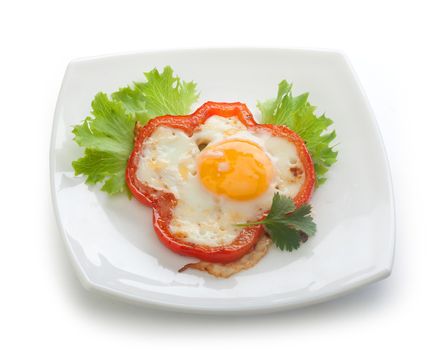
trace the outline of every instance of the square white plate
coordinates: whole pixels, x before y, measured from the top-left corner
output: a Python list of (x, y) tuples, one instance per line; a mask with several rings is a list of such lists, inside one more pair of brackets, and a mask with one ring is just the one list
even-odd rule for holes
[[(87, 288), (103, 291), (119, 297), (158, 307), (197, 312), (255, 312), (297, 307), (327, 300), (388, 276), (392, 267), (394, 247), (394, 209), (389, 169), (380, 134), (370, 107), (348, 62), (340, 53), (325, 51), (262, 49), (212, 49), (208, 50), (186, 50), (132, 54), (77, 60), (70, 63), (65, 74), (54, 118), (51, 151), (51, 180), (53, 201), (59, 226), (78, 273)], [(176, 272), (180, 267), (194, 259), (178, 256), (162, 246), (153, 232), (150, 210), (137, 202), (123, 197), (109, 197), (96, 188), (85, 185), (83, 177), (75, 177), (70, 163), (82, 154), (82, 150), (72, 141), (72, 126), (80, 122), (89, 114), (91, 101), (98, 91), (110, 93), (134, 81), (143, 80), (142, 72), (170, 65), (182, 79), (196, 81), (201, 94), (198, 105), (208, 100), (245, 102), (257, 117), (256, 101), (274, 97), (280, 80), (285, 79), (294, 84), (295, 93), (309, 92), (311, 102), (333, 119), (337, 135), (339, 159), (328, 174), (328, 181), (315, 192), (312, 202), (318, 233), (298, 250), (290, 254), (273, 248), (255, 267), (227, 279), (218, 279), (197, 271)]]

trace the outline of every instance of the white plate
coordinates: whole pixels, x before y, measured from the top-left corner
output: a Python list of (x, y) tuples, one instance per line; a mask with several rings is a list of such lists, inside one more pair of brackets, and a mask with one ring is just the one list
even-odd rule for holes
[[(51, 180), (53, 200), (59, 226), (75, 266), (85, 287), (153, 306), (197, 312), (255, 312), (297, 307), (327, 300), (388, 276), (392, 267), (394, 247), (394, 207), (389, 170), (380, 134), (370, 107), (348, 62), (340, 53), (323, 51), (260, 49), (211, 49), (141, 53), (77, 60), (68, 65), (59, 97), (54, 119), (51, 150)], [(257, 116), (256, 100), (274, 97), (282, 78), (294, 83), (295, 93), (309, 92), (312, 103), (334, 120), (338, 138), (339, 159), (328, 174), (328, 180), (315, 194), (312, 202), (318, 227), (317, 235), (292, 254), (273, 249), (255, 267), (224, 280), (196, 271), (177, 272), (178, 268), (194, 260), (176, 255), (161, 245), (153, 232), (150, 211), (136, 201), (121, 197), (110, 198), (95, 187), (87, 187), (81, 177), (74, 177), (70, 162), (79, 157), (82, 151), (72, 140), (71, 128), (89, 114), (91, 100), (98, 91), (111, 92), (134, 81), (144, 80), (141, 72), (170, 65), (181, 78), (196, 81), (201, 92), (200, 104), (208, 100), (245, 102)]]

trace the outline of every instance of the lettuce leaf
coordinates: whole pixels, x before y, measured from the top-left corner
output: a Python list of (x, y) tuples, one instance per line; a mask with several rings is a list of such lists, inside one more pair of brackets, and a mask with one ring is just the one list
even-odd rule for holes
[(117, 101), (110, 100), (106, 94), (102, 93), (98, 93), (92, 103), (92, 113), (95, 118), (87, 117), (82, 124), (75, 126), (72, 132), (75, 136), (74, 140), (79, 145), (85, 148), (84, 157), (72, 162), (72, 165), (75, 171), (75, 175), (86, 175), (86, 184), (95, 184), (99, 182), (104, 182), (102, 190), (111, 194), (123, 192), (128, 193), (125, 181), (125, 171), (128, 158), (133, 148), (135, 120), (132, 115), (127, 113), (122, 103)]
[(98, 93), (92, 103), (92, 115), (85, 118), (83, 122), (73, 128), (74, 140), (78, 145), (85, 148), (83, 157), (71, 163), (76, 175), (86, 175), (86, 184), (92, 184), (103, 183), (101, 190), (110, 194), (123, 193), (130, 194), (125, 181), (125, 171), (128, 159), (134, 145), (134, 130), (136, 122), (145, 124), (153, 117), (166, 114), (181, 115), (188, 114), (193, 104), (198, 98), (195, 83), (181, 81), (179, 77), (175, 77), (171, 67), (165, 67), (161, 74), (156, 68), (145, 74), (147, 81), (134, 83), (132, 87), (124, 87), (115, 92), (109, 97), (104, 93)]
[(196, 90), (196, 83), (192, 82), (187, 82), (181, 81), (179, 77), (174, 77), (172, 68), (166, 66), (161, 74), (156, 68), (146, 73), (147, 82), (143, 83), (135, 83), (135, 88), (143, 94), (145, 105), (150, 117), (160, 116), (165, 114), (178, 115), (185, 115), (190, 113), (191, 105), (196, 102), (199, 96)]
[(308, 101), (309, 94), (305, 93), (298, 96), (292, 96), (292, 85), (285, 80), (283, 80), (278, 87), (277, 97), (263, 102), (258, 102), (257, 106), (262, 115), (262, 123), (285, 125), (296, 132), (305, 142), (314, 163), (316, 178), (316, 185), (319, 186), (327, 180), (325, 175), (331, 166), (336, 162), (338, 153), (331, 144), (336, 137), (335, 131), (329, 131), (328, 128), (333, 124), (332, 120), (328, 118), (323, 114), (318, 117), (315, 113), (316, 107), (311, 105)]

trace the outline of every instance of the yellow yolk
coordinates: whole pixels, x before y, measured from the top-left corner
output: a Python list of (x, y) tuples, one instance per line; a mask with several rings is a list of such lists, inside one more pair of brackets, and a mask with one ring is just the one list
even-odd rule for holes
[(204, 149), (198, 159), (198, 169), (199, 177), (203, 185), (210, 191), (216, 194), (225, 196), (235, 200), (247, 200), (255, 198), (262, 194), (267, 190), (273, 174), (273, 169), (272, 162), (262, 149), (256, 144), (252, 142), (244, 140), (228, 140), (208, 147)]

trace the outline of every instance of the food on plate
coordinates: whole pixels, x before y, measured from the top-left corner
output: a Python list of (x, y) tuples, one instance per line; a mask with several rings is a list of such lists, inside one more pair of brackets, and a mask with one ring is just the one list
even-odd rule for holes
[(239, 271), (252, 267), (265, 255), (272, 241), (279, 249), (290, 251), (299, 247), (302, 242), (315, 233), (316, 227), (311, 216), (311, 208), (308, 203), (316, 186), (325, 182), (325, 173), (336, 160), (337, 153), (330, 144), (335, 137), (334, 131), (326, 133), (331, 121), (323, 115), (317, 117), (305, 94), (293, 98), (291, 85), (284, 81), (279, 85), (278, 98), (257, 104), (265, 123), (257, 123), (245, 104), (206, 102), (192, 114), (187, 113), (198, 98), (195, 83), (185, 82), (174, 76), (171, 67), (166, 67), (161, 74), (155, 69), (145, 75), (148, 81), (123, 88), (109, 96), (101, 93), (96, 96), (92, 104), (94, 118), (88, 117), (73, 130), (76, 142), (85, 148), (85, 156), (72, 163), (76, 173), (86, 175), (88, 184), (103, 182), (102, 190), (110, 194), (123, 193), (131, 194), (141, 203), (152, 208), (154, 229), (161, 242), (174, 252), (199, 259), (197, 263), (188, 264), (179, 270), (194, 269), (204, 271), (218, 277), (228, 277)]
[(239, 259), (253, 248), (263, 231), (260, 225), (245, 228), (235, 225), (260, 219), (271, 206), (274, 193), (281, 193), (293, 199), (298, 207), (310, 199), (315, 183), (313, 163), (303, 141), (293, 132), (284, 126), (257, 124), (245, 105), (238, 103), (221, 103), (207, 102), (194, 113), (188, 116), (164, 116), (153, 119), (137, 131), (136, 141), (127, 166), (126, 177), (129, 190), (141, 202), (154, 208), (154, 229), (162, 242), (175, 252), (211, 262), (227, 263)]

